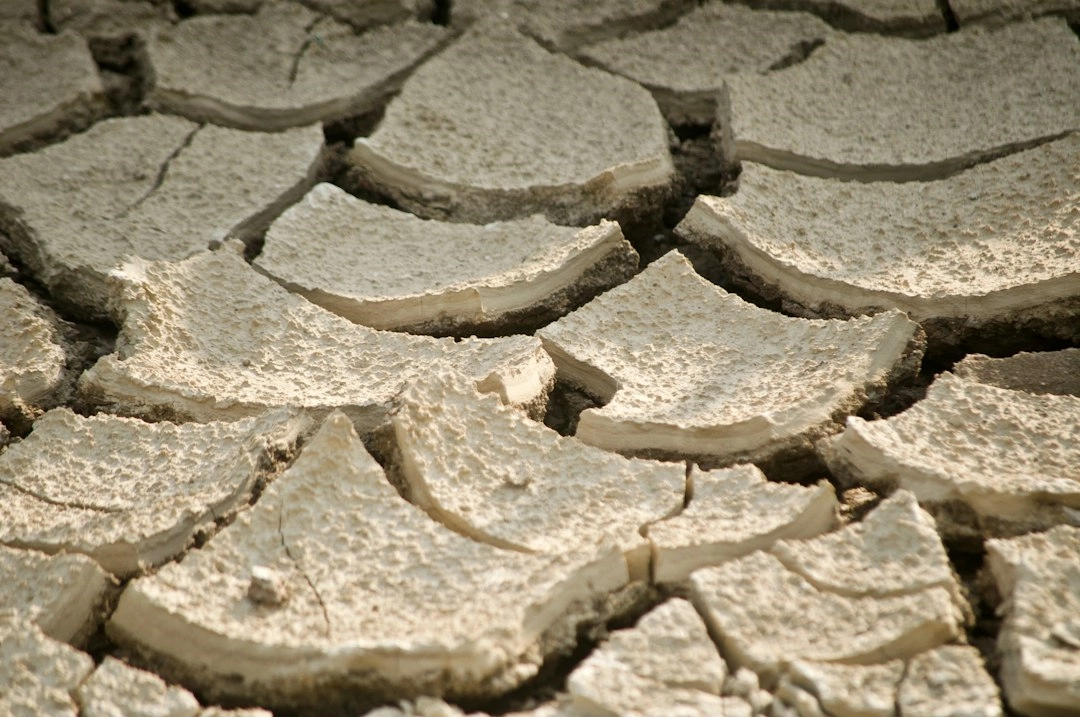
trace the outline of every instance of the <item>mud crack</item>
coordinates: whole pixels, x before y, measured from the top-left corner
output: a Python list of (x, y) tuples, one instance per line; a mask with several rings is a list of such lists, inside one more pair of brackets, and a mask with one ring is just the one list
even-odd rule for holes
[(113, 514), (122, 513), (124, 510), (117, 508), (111, 508), (75, 501), (63, 501), (51, 498), (37, 493), (17, 484), (4, 481), (0, 481), (0, 485), (5, 485), (36, 500), (58, 507), (93, 511), (108, 514)]
[(150, 198), (163, 185), (172, 162), (187, 148), (191, 145), (197, 133), (204, 128), (206, 124), (200, 124), (192, 130), (161, 164), (154, 182), (150, 188), (140, 197), (118, 214), (115, 219), (124, 218)]
[(322, 38), (314, 31), (319, 24), (326, 18), (324, 17), (318, 17), (310, 23), (304, 28), (305, 34), (305, 39), (294, 55), (290, 69), (288, 78), (288, 82), (290, 89), (294, 84), (298, 74), (300, 63), (313, 42), (320, 45), (324, 44)]
[(305, 570), (299, 560), (295, 557), (290, 549), (283, 530), (284, 505), (279, 505), (278, 534), (283, 548), (286, 554), (293, 563), (312, 591), (321, 609), (325, 624), (325, 628), (324, 633), (326, 637), (330, 637), (332, 630), (328, 611), (324, 602), (318, 589)]

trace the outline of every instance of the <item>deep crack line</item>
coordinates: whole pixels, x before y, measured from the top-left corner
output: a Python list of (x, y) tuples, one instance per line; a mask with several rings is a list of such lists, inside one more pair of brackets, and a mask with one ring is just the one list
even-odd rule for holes
[(53, 506), (65, 508), (85, 510), (107, 514), (114, 514), (123, 513), (125, 510), (118, 508), (111, 508), (73, 501), (63, 501), (51, 498), (37, 493), (17, 484), (4, 481), (0, 481), (0, 485), (7, 486), (32, 498)]
[(281, 544), (287, 555), (311, 589), (319, 605), (322, 612), (325, 624), (325, 636), (330, 638), (331, 632), (331, 624), (327, 608), (317, 588), (300, 563), (292, 553), (285, 538), (283, 530), (283, 523), (284, 505), (280, 504), (279, 509), (278, 532)]
[(307, 51), (313, 43), (323, 44), (323, 41), (314, 31), (319, 24), (323, 21), (324, 17), (318, 17), (310, 23), (304, 28), (305, 38), (303, 42), (294, 55), (290, 69), (288, 79), (288, 84), (291, 89), (297, 78), (300, 64)]
[(164, 183), (167, 174), (172, 162), (187, 148), (192, 144), (196, 134), (205, 127), (205, 124), (198, 124), (169, 155), (162, 163), (152, 186), (140, 197), (116, 215), (114, 219), (120, 219), (125, 217), (149, 199)]

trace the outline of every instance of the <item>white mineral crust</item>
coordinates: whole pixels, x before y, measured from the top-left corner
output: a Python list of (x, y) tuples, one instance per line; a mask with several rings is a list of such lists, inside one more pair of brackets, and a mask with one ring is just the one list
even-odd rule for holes
[(846, 321), (791, 318), (752, 305), (701, 278), (681, 254), (672, 251), (629, 281), (537, 332), (564, 378), (606, 403), (582, 412), (576, 435), (584, 442), (618, 452), (689, 457), (714, 465), (773, 458), (782, 452), (807, 452), (812, 441), (842, 428), (836, 418), (860, 409), (870, 396), (880, 396), (890, 382), (916, 370), (922, 353), (921, 332), (917, 325), (896, 311)]
[(459, 342), (378, 331), (354, 324), (294, 295), (252, 269), (230, 246), (215, 252), (204, 252), (180, 262), (131, 261), (113, 275), (114, 309), (122, 326), (116, 352), (99, 360), (81, 379), (80, 391), (92, 401), (119, 405), (127, 413), (159, 412), (205, 422), (257, 415), (271, 407), (292, 406), (307, 408), (318, 418), (337, 406), (349, 414), (363, 434), (384, 421), (390, 400), (409, 379), (443, 367), (457, 368), (477, 381), (481, 390), (495, 392), (507, 403), (522, 405), (542, 401), (555, 371), (536, 338), (521, 336), (490, 340), (468, 339)]
[(126, 578), (178, 556), (199, 534), (214, 533), (217, 521), (225, 520), (249, 502), (256, 484), (282, 465), (311, 421), (286, 408), (236, 422), (200, 424), (147, 423), (140, 420), (102, 415), (82, 417), (63, 407), (49, 412), (36, 422), (32, 434), (0, 455), (0, 543), (49, 552), (85, 553), (114, 576)]
[(319, 184), (271, 225), (255, 266), (298, 294), (354, 322), (380, 329), (463, 334), (468, 329), (491, 329), (501, 321), (519, 316), (531, 323), (560, 316), (601, 291), (629, 278), (637, 268), (637, 255), (614, 221), (583, 228), (557, 226), (540, 217), (479, 225), (422, 220), (411, 214), (358, 200), (332, 184)]
[[(622, 552), (612, 544), (542, 556), (503, 550), (466, 538), (442, 526), (399, 496), (361, 443), (348, 419), (338, 411), (330, 416), (293, 465), (266, 489), (257, 503), (200, 550), (128, 585), (108, 625), (110, 635), (177, 679), (214, 699), (241, 698), (276, 707), (334, 703), (356, 691), (397, 699), (425, 694), (498, 695), (532, 675), (547, 651), (565, 648), (578, 620), (596, 620), (597, 604), (630, 579)], [(270, 567), (287, 577), (289, 600), (275, 605), (252, 602), (249, 591), (254, 566)]]

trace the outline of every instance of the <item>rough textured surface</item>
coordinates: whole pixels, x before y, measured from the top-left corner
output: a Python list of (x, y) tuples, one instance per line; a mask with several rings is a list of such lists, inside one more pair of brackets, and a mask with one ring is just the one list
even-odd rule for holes
[[(772, 548), (771, 553), (758, 552), (717, 567), (700, 569), (690, 576), (696, 605), (710, 625), (710, 633), (721, 640), (721, 648), (731, 667), (748, 667), (758, 674), (764, 686), (774, 686), (785, 664), (793, 659), (858, 664), (875, 664), (912, 656), (950, 641), (960, 635), (966, 607), (939, 539), (929, 533), (932, 523), (908, 495), (900, 493), (869, 514), (870, 525), (855, 524), (837, 532), (804, 541), (783, 542)], [(924, 576), (912, 566), (932, 568)]]
[(45, 35), (36, 33), (31, 26), (6, 21), (0, 15), (0, 95), (4, 100), (0, 105), (0, 156), (30, 147), (36, 141), (84, 128), (105, 113), (104, 89), (86, 42), (75, 34)]
[(832, 471), (846, 481), (856, 482), (886, 492), (896, 487), (909, 489), (936, 518), (940, 532), (954, 538), (980, 538), (984, 536), (1006, 536), (1046, 528), (1059, 523), (1079, 523), (1075, 508), (1080, 507), (1080, 446), (1075, 428), (1080, 422), (1080, 397), (1032, 394), (989, 386), (944, 373), (932, 384), (925, 399), (890, 419), (869, 422), (853, 416), (843, 434), (822, 443), (821, 449)]
[(922, 353), (921, 330), (897, 311), (846, 321), (813, 321), (788, 317), (754, 306), (701, 278), (679, 252), (670, 252), (629, 281), (538, 332), (564, 378), (608, 403), (582, 412), (576, 434), (583, 442), (626, 453), (687, 456), (712, 465), (772, 459), (782, 452), (807, 452), (812, 440), (840, 429), (841, 417), (862, 407), (868, 398), (879, 397), (891, 380), (916, 370)]
[(66, 398), (72, 378), (66, 369), (67, 357), (64, 340), (58, 317), (50, 310), (36, 301), (24, 287), (7, 278), (0, 278), (0, 353), (0, 419), (16, 428), (26, 428), (43, 410), (53, 407)]
[(477, 23), (449, 48), (416, 70), (389, 106), (383, 120), (371, 137), (357, 139), (350, 158), (359, 177), (409, 210), (424, 216), (482, 223), (542, 213), (555, 223), (585, 224), (619, 210), (643, 210), (669, 191), (674, 175), (665, 122), (648, 92), (630, 81), (550, 53), (497, 18)]
[(81, 644), (97, 627), (101, 620), (100, 610), (110, 584), (109, 578), (91, 559), (81, 555), (65, 555), (49, 556), (36, 551), (16, 549), (0, 546), (0, 584), (5, 588), (0, 594), (0, 611), (12, 610), (19, 615), (37, 624), (45, 635), (63, 642)]
[(358, 200), (332, 184), (320, 184), (273, 223), (255, 265), (295, 292), (352, 321), (379, 329), (466, 335), (479, 330), (489, 333), (508, 322), (525, 321), (534, 328), (566, 313), (603, 290), (631, 277), (637, 266), (637, 255), (614, 221), (580, 229), (554, 225), (538, 216), (516, 221), (475, 225), (422, 220), (408, 213)]
[(726, 673), (726, 668), (701, 619), (689, 602), (681, 599), (673, 599), (649, 612), (633, 628), (616, 631), (570, 674), (566, 687), (572, 698), (571, 706), (583, 714), (621, 715), (678, 714), (679, 706), (693, 705), (702, 714), (723, 715), (723, 704), (720, 694)]
[(974, 717), (1001, 717), (1003, 711), (997, 685), (986, 671), (979, 651), (972, 647), (956, 645), (942, 647), (916, 656), (909, 661), (905, 675), (899, 689), (897, 702), (901, 716), (952, 717), (959, 715), (970, 715)]
[(803, 63), (765, 77), (729, 76), (730, 114), (721, 119), (730, 123), (735, 137), (726, 136), (725, 149), (727, 156), (811, 174), (863, 179), (924, 180), (944, 176), (980, 161), (1080, 128), (1080, 40), (1061, 19), (1047, 19), (991, 31), (973, 29), (920, 41), (853, 35), (833, 38)]
[(584, 445), (572, 438), (564, 437), (499, 402), (496, 397), (479, 394), (462, 376), (433, 376), (412, 384), (397, 401), (391, 420), (409, 498), (444, 524), (477, 540), (520, 552), (555, 554), (593, 549), (599, 544), (616, 543), (626, 552), (632, 577), (648, 578), (648, 542), (641, 536), (644, 526), (681, 511), (685, 492), (685, 466), (626, 458)]
[(252, 493), (290, 455), (310, 421), (294, 412), (283, 409), (262, 416), (229, 423), (193, 424), (148, 423), (138, 420), (101, 415), (84, 418), (63, 407), (47, 413), (35, 425), (31, 436), (0, 454), (0, 544), (46, 551), (86, 553), (111, 573), (123, 579), (176, 557), (201, 535), (215, 532), (218, 521), (224, 521), (251, 500)]
[(1080, 527), (1060, 526), (1043, 533), (1031, 534), (1007, 540), (991, 540), (987, 542), (988, 562), (1002, 599), (1001, 611), (1006, 618), (998, 638), (998, 651), (1002, 658), (1001, 674), (1006, 698), (1013, 709), (1020, 714), (1032, 717), (1048, 717), (1075, 713), (1080, 700), (1080, 552)]
[(777, 693), (786, 696), (795, 691), (804, 691), (814, 696), (825, 714), (835, 717), (903, 717), (897, 714), (897, 695), (907, 664), (904, 660), (897, 659), (870, 665), (862, 665), (796, 660), (787, 665)]
[(583, 60), (638, 82), (650, 90), (667, 119), (674, 124), (710, 125), (716, 117), (717, 103), (726, 76), (736, 73), (762, 74), (776, 65), (799, 58), (811, 47), (823, 41), (832, 31), (823, 21), (810, 14), (760, 11), (721, 2), (710, 2), (691, 11), (669, 27), (587, 46), (578, 53)]
[(838, 28), (851, 31), (898, 34), (908, 36), (920, 36), (944, 32), (946, 28), (945, 18), (936, 0), (740, 0), (755, 7), (812, 12), (821, 16)]
[[(547, 651), (561, 648), (556, 624), (568, 624), (571, 640), (575, 621), (595, 619), (599, 600), (628, 581), (625, 561), (614, 545), (552, 555), (526, 555), (485, 545), (451, 532), (399, 497), (360, 442), (346, 416), (334, 412), (302, 452), (299, 459), (265, 491), (258, 503), (206, 546), (154, 575), (130, 583), (108, 625), (110, 635), (162, 670), (214, 698), (256, 699), (265, 706), (340, 705), (356, 713), (356, 705), (425, 694), (477, 695), (501, 692), (531, 675)], [(252, 601), (249, 591), (255, 565), (278, 572), (287, 587), (287, 600), (277, 605)]]
[(1031, 353), (1023, 352), (1007, 358), (992, 358), (979, 354), (970, 354), (954, 366), (953, 371), (962, 378), (1002, 388), (1044, 394), (1070, 395), (1080, 397), (1080, 347), (1056, 351)]
[(348, 24), (358, 33), (382, 25), (414, 19), (427, 20), (434, 9), (435, 0), (305, 0), (306, 5), (318, 11)]
[(123, 715), (131, 717), (196, 717), (201, 711), (198, 702), (191, 693), (179, 687), (168, 685), (158, 676), (132, 667), (109, 655), (77, 690), (77, 697), (81, 706), (81, 717), (108, 717)]
[(535, 338), (522, 336), (491, 340), (468, 339), (458, 342), (377, 331), (353, 324), (292, 294), (248, 266), (231, 246), (215, 252), (205, 252), (180, 262), (131, 261), (114, 275), (115, 309), (122, 326), (116, 353), (102, 358), (84, 374), (79, 387), (88, 400), (112, 404), (129, 413), (160, 413), (203, 421), (233, 419), (260, 413), (270, 407), (294, 405), (306, 408), (318, 416), (337, 406), (346, 411), (362, 433), (371, 430), (385, 418), (388, 402), (406, 381), (440, 366), (453, 366), (475, 379), (482, 390), (497, 392), (505, 402), (521, 405), (543, 400), (555, 369)]
[(961, 26), (974, 23), (999, 24), (1049, 14), (1065, 15), (1072, 23), (1080, 19), (1080, 2), (1076, 0), (949, 0), (949, 6)]
[(677, 230), (685, 239), (719, 253), (732, 269), (766, 293), (778, 293), (793, 307), (815, 315), (854, 315), (884, 308), (899, 308), (920, 322), (964, 324), (969, 332), (989, 322), (1020, 323), (1036, 317), (1052, 331), (1080, 341), (1080, 264), (1080, 215), (1075, 210), (1080, 198), (1080, 132), (1069, 137), (978, 166), (946, 179), (923, 183), (852, 183), (797, 175), (753, 164), (744, 165), (739, 191), (730, 198), (701, 196)]
[(0, 712), (11, 717), (75, 717), (80, 713), (72, 694), (94, 668), (94, 663), (90, 656), (44, 635), (38, 627), (14, 611), (0, 612), (0, 667), (3, 677), (0, 681)]
[(209, 15), (192, 17), (173, 27), (163, 27), (150, 38), (147, 49), (156, 79), (148, 99), (152, 107), (196, 120), (255, 130), (274, 130), (333, 120), (374, 110), (399, 88), (402, 80), (413, 67), (435, 51), (447, 35), (444, 29), (429, 23), (406, 23), (373, 30), (359, 37), (350, 27), (310, 11), (296, 2), (273, 2), (264, 4), (256, 15)]
[(150, 259), (178, 259), (230, 238), (251, 239), (287, 206), (303, 195), (312, 184), (324, 143), (318, 124), (277, 134), (253, 133), (195, 124), (179, 118), (151, 115), (104, 120), (84, 133), (39, 152), (0, 160), (0, 228), (9, 238), (0, 248), (21, 260), (52, 293), (82, 315), (103, 317), (107, 301), (106, 274), (127, 256), (135, 255)]
[(59, 30), (70, 30), (90, 40), (96, 52), (102, 48), (102, 41), (117, 40), (135, 34), (143, 41), (150, 28), (176, 21), (175, 11), (170, 4), (148, 0), (48, 0), (48, 17), (52, 25)]
[(750, 464), (707, 472), (692, 468), (690, 501), (681, 514), (647, 526), (647, 534), (653, 550), (653, 579), (657, 582), (676, 582), (684, 579), (696, 569), (725, 562), (771, 546), (778, 540), (814, 537), (835, 527), (837, 504), (833, 487), (825, 480), (808, 487), (768, 482), (759, 469)]

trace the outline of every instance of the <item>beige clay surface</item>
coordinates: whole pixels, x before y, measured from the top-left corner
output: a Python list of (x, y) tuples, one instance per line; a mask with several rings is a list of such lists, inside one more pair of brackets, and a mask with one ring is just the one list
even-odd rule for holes
[(631, 575), (642, 580), (649, 576), (649, 544), (641, 535), (647, 525), (681, 511), (686, 490), (685, 465), (623, 458), (560, 435), (499, 402), (498, 397), (480, 394), (466, 378), (443, 374), (415, 382), (396, 400), (391, 422), (409, 499), (449, 527), (482, 542), (521, 552), (550, 554), (591, 549), (606, 542), (619, 545), (626, 554)]
[(912, 491), (937, 518), (939, 532), (954, 538), (1013, 535), (1032, 530), (1043, 530), (1062, 522), (1079, 523), (1076, 509), (1080, 507), (1080, 448), (1075, 427), (1080, 423), (1080, 396), (1039, 395), (985, 385), (944, 373), (931, 386), (925, 398), (903, 413), (885, 420), (871, 421), (850, 417), (844, 433), (819, 445), (835, 476), (885, 492), (897, 486)]
[(735, 75), (728, 78), (731, 114), (722, 113), (721, 121), (730, 122), (735, 138), (726, 137), (725, 151), (728, 156), (812, 175), (875, 180), (927, 180), (942, 177), (979, 162), (1080, 128), (1080, 41), (1063, 20), (1052, 18), (991, 31), (975, 29), (918, 40), (856, 34), (833, 38), (802, 63), (764, 77)]
[(917, 321), (953, 319), (971, 323), (1022, 321), (1036, 314), (1043, 322), (1060, 325), (1059, 333), (1080, 337), (1080, 260), (1080, 219), (1074, 210), (1080, 198), (1080, 133), (984, 164), (942, 180), (922, 183), (854, 183), (803, 176), (751, 163), (744, 164), (738, 193), (728, 198), (701, 196), (677, 230), (691, 242), (720, 253), (736, 272), (779, 293), (793, 305), (811, 313), (852, 315), (883, 308), (899, 308)]
[(58, 316), (34, 299), (24, 286), (5, 277), (0, 279), (0, 343), (0, 419), (12, 425), (25, 424), (35, 419), (44, 410), (52, 407), (64, 399), (71, 379), (66, 369), (67, 354)]
[(416, 215), (480, 223), (541, 213), (557, 223), (586, 224), (621, 209), (646, 204), (667, 192), (674, 178), (665, 123), (651, 95), (637, 84), (548, 52), (496, 17), (474, 24), (461, 38), (410, 76), (372, 135), (356, 139), (350, 159), (358, 176)]
[(153, 577), (136, 579), (127, 587), (109, 623), (109, 634), (122, 644), (135, 648), (149, 661), (211, 697), (258, 699), (261, 705), (331, 704), (334, 697), (359, 690), (393, 699), (440, 693), (473, 695), (504, 691), (534, 673), (545, 652), (559, 647), (559, 639), (538, 640), (557, 624), (590, 619), (599, 601), (629, 579), (622, 553), (611, 544), (554, 554), (527, 555), (488, 546), (452, 532), (400, 498), (361, 443), (346, 416), (334, 412), (292, 466), (269, 486), (253, 509), (241, 513), (229, 529), (179, 563), (166, 566)]
[(360, 37), (348, 26), (316, 14), (297, 2), (265, 2), (255, 15), (198, 15), (171, 27), (164, 26), (149, 39), (147, 50), (156, 78), (148, 99), (152, 107), (193, 119), (246, 129), (269, 131), (327, 121), (367, 112), (383, 104), (388, 96), (398, 90), (404, 77), (447, 39), (445, 30), (430, 23), (405, 23), (372, 30)]
[(104, 89), (86, 41), (74, 34), (44, 35), (36, 33), (31, 25), (6, 21), (0, 16), (0, 104), (0, 157), (29, 145), (33, 140), (65, 131), (80, 130), (96, 120), (105, 113)]
[(0, 611), (13, 611), (22, 619), (34, 622), (45, 635), (62, 642), (81, 644), (93, 633), (101, 622), (103, 605), (111, 583), (109, 578), (94, 561), (85, 556), (64, 554), (52, 556), (36, 551), (0, 546), (0, 584), (5, 588), (0, 594)]
[[(705, 617), (731, 668), (748, 667), (758, 674), (763, 684), (774, 686), (786, 663), (794, 659), (855, 664), (875, 664), (912, 656), (955, 639), (961, 632), (967, 608), (941, 545), (926, 529), (933, 522), (908, 495), (900, 492), (866, 516), (871, 525), (855, 524), (830, 534), (803, 541), (784, 541), (767, 552), (760, 552), (714, 567), (700, 569), (691, 575), (695, 604)], [(924, 576), (916, 566), (929, 565), (930, 569)]]
[(249, 240), (312, 185), (323, 147), (322, 129), (315, 125), (275, 134), (253, 133), (196, 124), (175, 117), (150, 115), (103, 120), (86, 132), (37, 152), (0, 160), (0, 229), (9, 236), (2, 250), (25, 263), (46, 287), (81, 315), (104, 317), (107, 303), (106, 275), (127, 256), (135, 255), (150, 259), (178, 259), (232, 237)]
[(508, 320), (527, 320), (531, 323), (558, 317), (601, 291), (630, 277), (637, 267), (637, 255), (615, 222), (606, 221), (581, 229), (554, 225), (540, 216), (479, 225), (422, 220), (408, 213), (362, 201), (331, 184), (319, 184), (271, 225), (255, 265), (293, 291), (354, 322), (379, 329), (462, 334), (479, 329), (489, 332)]
[(630, 454), (658, 454), (691, 457), (713, 465), (770, 459), (783, 452), (805, 452), (813, 439), (841, 429), (835, 418), (858, 410), (870, 396), (879, 395), (891, 380), (916, 370), (921, 354), (921, 331), (898, 311), (846, 321), (815, 321), (786, 317), (750, 304), (701, 278), (681, 253), (671, 252), (625, 283), (538, 332), (563, 377), (607, 404), (582, 411), (576, 434), (585, 443)]
[(197, 717), (201, 711), (199, 703), (190, 692), (174, 685), (168, 685), (157, 675), (134, 668), (111, 656), (107, 656), (88, 679), (79, 686), (77, 693), (82, 717), (105, 717), (113, 715), (161, 715), (171, 717)]
[(1070, 348), (1057, 351), (1022, 352), (1006, 358), (993, 358), (980, 354), (969, 354), (954, 366), (953, 371), (958, 377), (1002, 388), (1041, 394), (1070, 395), (1080, 397), (1080, 348)]
[(310, 421), (294, 410), (283, 409), (230, 423), (193, 424), (146, 423), (141, 420), (100, 415), (85, 418), (59, 407), (37, 420), (32, 435), (0, 454), (0, 544), (35, 549), (49, 553), (74, 552), (87, 554), (108, 572), (124, 579), (176, 557), (198, 537), (217, 531), (217, 521), (225, 521), (252, 499), (252, 492), (289, 458)]
[(761, 550), (768, 550), (777, 540), (807, 538), (821, 534), (835, 527), (837, 503), (832, 486), (824, 480), (813, 486), (800, 486), (771, 482), (752, 464), (705, 472), (693, 467), (690, 474), (692, 485), (689, 503), (679, 515), (648, 525), (646, 534), (653, 549), (652, 577), (657, 582), (678, 582), (700, 568), (718, 564)]
[(1080, 16), (1080, 2), (1076, 0), (950, 0), (949, 5), (960, 25), (964, 26), (974, 23), (982, 23), (996, 25), (1048, 14), (1062, 15), (1074, 23)]
[(1002, 600), (999, 612), (1005, 617), (996, 647), (1002, 658), (1001, 678), (1008, 704), (1020, 714), (1031, 717), (1046, 717), (1075, 714), (1080, 700), (1080, 527), (1059, 526), (1043, 533), (1034, 533), (1010, 539), (995, 539), (987, 542), (987, 560)]
[(0, 682), (0, 713), (14, 717), (77, 717), (80, 710), (74, 699), (75, 691), (94, 669), (94, 663), (90, 656), (43, 634), (38, 626), (28, 620), (17, 611), (5, 610), (0, 613), (0, 662), (3, 678)]
[(722, 90), (725, 76), (736, 73), (762, 74), (778, 64), (800, 57), (806, 48), (827, 38), (833, 32), (821, 19), (807, 13), (756, 11), (744, 6), (711, 1), (684, 15), (672, 26), (606, 41), (582, 48), (578, 55), (585, 61), (633, 80), (649, 89), (671, 124), (710, 125), (716, 117), (717, 99)]
[(946, 28), (942, 12), (935, 0), (751, 0), (748, 4), (776, 9), (812, 12), (826, 18), (836, 27), (848, 31), (868, 32), (920, 36), (944, 32)]
[(123, 325), (116, 352), (99, 360), (81, 379), (80, 390), (89, 401), (113, 405), (128, 413), (161, 413), (200, 421), (231, 420), (281, 406), (304, 407), (319, 416), (338, 406), (347, 412), (363, 433), (371, 430), (385, 418), (388, 402), (409, 379), (449, 365), (471, 376), (483, 390), (496, 392), (505, 402), (522, 406), (543, 400), (555, 370), (536, 338), (521, 336), (489, 340), (467, 339), (461, 342), (377, 331), (356, 325), (294, 295), (252, 269), (230, 245), (217, 252), (204, 252), (181, 262), (131, 261), (113, 277), (114, 304)]

